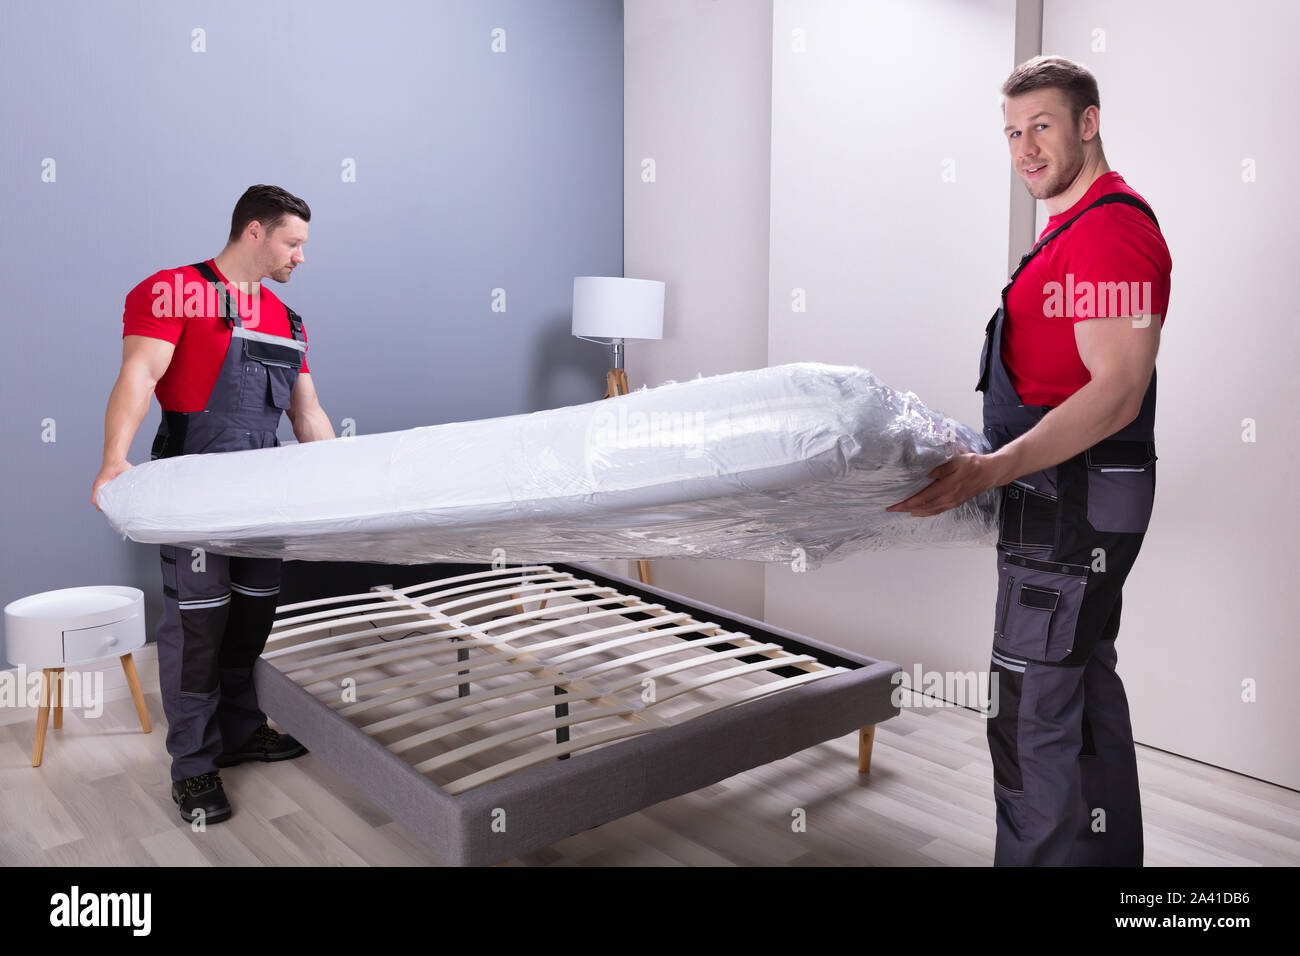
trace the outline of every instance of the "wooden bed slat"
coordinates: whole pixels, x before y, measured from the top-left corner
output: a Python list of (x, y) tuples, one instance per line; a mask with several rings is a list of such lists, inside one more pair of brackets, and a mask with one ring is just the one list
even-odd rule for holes
[[(420, 656), (429, 652), (442, 653), (474, 648), (499, 646), (501, 642), (498, 638), (465, 640), (436, 647), (430, 647), (431, 642), (443, 640), (446, 634), (434, 633), (397, 642), (386, 642), (382, 645), (370, 645), (320, 659), (323, 663), (339, 663), (339, 667), (311, 676), (312, 683), (345, 675), (352, 671), (373, 668), (380, 665)], [(582, 649), (563, 655), (563, 659), (601, 651), (619, 644), (702, 629), (704, 625), (696, 624), (645, 631), (643, 622), (629, 622), (600, 631), (567, 636), (527, 645), (526, 650), (534, 653), (585, 641), (596, 633), (614, 633), (641, 628), (635, 635), (593, 646), (590, 650)], [(317, 663), (315, 659), (283, 669), (290, 676), (308, 670), (315, 670)], [(353, 652), (378, 651), (377, 656), (363, 658), (355, 657)], [(553, 627), (525, 629), (539, 634)], [(383, 647), (392, 649), (392, 653), (383, 653)], [(505, 640), (516, 639), (510, 635), (506, 635)], [(553, 658), (551, 662), (559, 662), (562, 658)]]
[[(421, 773), (430, 775), (505, 747), (501, 760), (441, 784), (446, 793), (458, 793), (544, 762), (649, 732), (845, 671), (748, 635), (542, 564), (469, 573), (400, 588), (379, 585), (366, 592), (279, 607), (271, 639), (277, 645), (263, 655), (313, 696), (371, 736), (410, 730), (384, 745), (397, 755), (436, 745), (448, 737), (478, 731), (484, 735), (412, 764)], [(354, 687), (356, 699), (345, 701), (335, 680), (369, 672), (377, 676)], [(545, 734), (554, 734), (553, 741), (518, 754), (518, 743)], [(646, 681), (656, 681), (653, 698), (644, 702), (639, 694)], [(662, 708), (669, 700), (688, 701), (685, 709)], [(613, 720), (617, 726), (594, 730), (585, 726)], [(771, 673), (786, 668), (800, 670), (794, 677)], [(690, 654), (685, 660), (655, 663), (678, 654)], [(436, 694), (456, 692), (454, 699), (438, 700)], [(537, 711), (552, 712), (532, 720), (524, 716)], [(487, 725), (511, 721), (492, 733)], [(704, 699), (689, 707), (691, 695)], [(402, 631), (395, 641), (382, 638)]]

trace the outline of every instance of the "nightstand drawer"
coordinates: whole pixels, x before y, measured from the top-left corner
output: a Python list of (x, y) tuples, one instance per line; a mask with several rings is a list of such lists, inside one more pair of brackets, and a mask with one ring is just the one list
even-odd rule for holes
[(140, 647), (143, 642), (138, 639), (141, 633), (139, 618), (134, 617), (109, 624), (63, 631), (64, 664), (70, 664), (99, 660), (107, 657), (118, 656)]
[(44, 669), (61, 667), (68, 663), (80, 663), (125, 654), (144, 645), (146, 641), (143, 592), (136, 588), (112, 585), (58, 589), (20, 598), (5, 605), (4, 612), (6, 658), (11, 665)]

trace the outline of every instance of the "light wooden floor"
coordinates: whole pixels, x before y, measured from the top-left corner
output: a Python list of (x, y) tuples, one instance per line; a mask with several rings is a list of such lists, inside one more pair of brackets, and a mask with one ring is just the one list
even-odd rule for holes
[[(230, 820), (196, 834), (180, 819), (171, 800), (163, 718), (154, 665), (142, 660), (140, 669), (155, 732), (142, 735), (130, 699), (109, 700), (98, 720), (67, 710), (63, 730), (48, 733), (43, 767), (30, 767), (34, 714), (10, 709), (0, 716), (0, 865), (443, 865), (312, 754), (281, 764), (248, 764), (221, 771), (236, 812)], [(871, 774), (856, 773), (856, 733), (580, 834), (514, 861), (512, 865), (558, 866), (623, 865), (990, 865), (994, 833), (991, 771), (982, 718), (964, 709), (914, 707), (878, 727)], [(1295, 865), (1300, 862), (1300, 794), (1140, 746), (1147, 865)], [(806, 814), (806, 833), (791, 829), (796, 808)]]

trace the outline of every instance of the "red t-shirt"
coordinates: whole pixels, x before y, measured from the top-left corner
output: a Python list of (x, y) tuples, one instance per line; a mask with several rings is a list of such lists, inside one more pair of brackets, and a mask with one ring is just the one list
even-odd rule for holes
[[(136, 334), (161, 339), (176, 346), (170, 365), (155, 387), (155, 395), (164, 411), (193, 412), (205, 409), (233, 336), (221, 313), (216, 291), (191, 265), (159, 271), (134, 287), (125, 298), (123, 337)], [(214, 259), (205, 260), (225, 284), (239, 312), (243, 327), (285, 337), (292, 335), (285, 306), (262, 282), (259, 295), (246, 294), (215, 268)], [(309, 372), (304, 353), (301, 373)]]
[[(1158, 316), (1163, 328), (1170, 290), (1171, 257), (1159, 229), (1141, 210), (1119, 202), (1093, 209), (1044, 247), (1021, 273), (1008, 293), (1001, 355), (1011, 381), (1024, 404), (1058, 406), (1092, 378), (1079, 355), (1073, 327), (1077, 321), (1106, 317)], [(1115, 171), (1102, 174), (1073, 207), (1050, 218), (1039, 239), (1073, 217), (1102, 195), (1119, 191), (1142, 199)]]

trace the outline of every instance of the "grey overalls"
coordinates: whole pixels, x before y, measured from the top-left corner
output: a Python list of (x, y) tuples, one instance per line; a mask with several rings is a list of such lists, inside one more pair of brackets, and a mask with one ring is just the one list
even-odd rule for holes
[[(167, 748), (173, 759), (171, 777), (179, 780), (218, 769), (214, 760), (221, 752), (237, 749), (267, 719), (257, 704), (251, 669), (264, 647), (273, 620), (280, 579), (280, 560), (231, 557), (207, 552), (201, 556), (164, 544), (161, 548), (164, 601), (157, 639), (161, 695), (168, 723)], [(203, 411), (191, 413), (164, 412), (152, 450), (153, 459), (278, 446), (276, 432), (282, 412), (287, 410), (306, 347), (300, 317), (288, 309), (292, 339), (246, 329), (220, 278), (205, 262), (192, 266), (214, 286), (232, 336), (218, 377)]]
[[(987, 733), (994, 771), (997, 814), (995, 865), (1142, 865), (1143, 839), (1136, 762), (1126, 695), (1115, 670), (1122, 587), (1138, 553), (1151, 515), (1155, 484), (1154, 419), (1157, 381), (1154, 370), (1138, 416), (1133, 422), (1067, 461), (1002, 486), (996, 604), (991, 669), (998, 686), (998, 712), (988, 720)], [(1002, 291), (1001, 305), (988, 324), (977, 389), (984, 392), (983, 431), (995, 451), (1033, 427), (1051, 407), (1023, 405), (1000, 358), (1008, 290), (1034, 255), (1093, 207), (1116, 202), (1133, 205), (1157, 222), (1149, 207), (1127, 194), (1109, 193), (1052, 232), (1026, 254)]]

